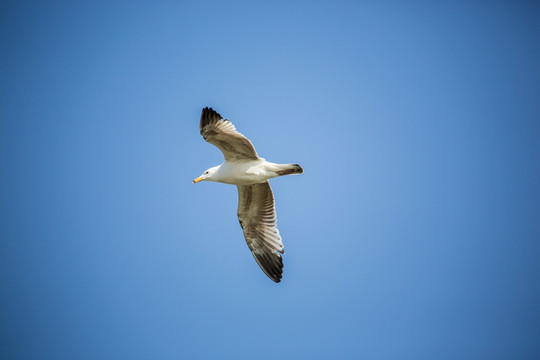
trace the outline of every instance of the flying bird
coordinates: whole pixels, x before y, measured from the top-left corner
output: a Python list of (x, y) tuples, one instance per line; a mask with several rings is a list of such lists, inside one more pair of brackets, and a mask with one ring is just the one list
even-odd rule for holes
[(202, 181), (211, 181), (237, 185), (239, 198), (237, 215), (244, 234), (245, 239), (256, 261), (265, 274), (276, 283), (281, 281), (283, 269), (283, 262), (281, 254), (285, 254), (282, 240), (277, 225), (273, 192), (270, 186), (268, 179), (284, 175), (304, 173), (302, 167), (297, 164), (278, 164), (269, 162), (259, 156), (250, 140), (236, 130), (233, 124), (211, 108), (206, 107), (202, 111), (200, 122), (200, 132), (205, 140), (219, 148), (224, 156), (225, 160), (221, 165), (209, 168), (199, 177), (193, 180), (193, 184)]

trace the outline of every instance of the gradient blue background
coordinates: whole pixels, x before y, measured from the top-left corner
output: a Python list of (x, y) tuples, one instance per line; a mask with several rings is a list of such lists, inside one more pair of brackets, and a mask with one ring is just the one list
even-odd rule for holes
[[(347, 2), (339, 1), (207, 2), (8, 2), (1, 4), (0, 185), (1, 359), (539, 359), (540, 353), (540, 8), (538, 2)], [(284, 282), (275, 285), (259, 270), (246, 245), (236, 217), (237, 195), (235, 186), (211, 183), (191, 184), (192, 179), (223, 160), (220, 152), (199, 136), (199, 113), (204, 106), (212, 106), (252, 140), (260, 155), (274, 162), (300, 162), (306, 173), (272, 180), (285, 252)]]

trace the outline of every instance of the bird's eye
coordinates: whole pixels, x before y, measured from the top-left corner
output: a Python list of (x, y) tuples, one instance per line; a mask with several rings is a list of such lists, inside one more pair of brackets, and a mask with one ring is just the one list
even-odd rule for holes
[(208, 174), (208, 171), (206, 171), (205, 174)]

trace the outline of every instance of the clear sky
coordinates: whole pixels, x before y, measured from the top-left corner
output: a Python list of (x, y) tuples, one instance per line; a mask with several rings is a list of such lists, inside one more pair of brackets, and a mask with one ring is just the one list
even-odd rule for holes
[[(540, 5), (533, 1), (432, 2), (260, 1), (233, 2), (183, 1), (89, 2), (5, 1), (0, 5), (0, 334), (2, 359), (540, 359)], [(192, 179), (223, 160), (220, 151), (203, 140), (198, 130), (201, 108), (211, 105), (253, 141), (259, 154), (271, 162), (300, 163), (306, 173), (272, 180), (280, 229), (285, 246), (283, 282), (275, 284), (264, 275), (250, 254), (236, 216), (237, 194), (235, 186), (213, 183), (192, 184)]]

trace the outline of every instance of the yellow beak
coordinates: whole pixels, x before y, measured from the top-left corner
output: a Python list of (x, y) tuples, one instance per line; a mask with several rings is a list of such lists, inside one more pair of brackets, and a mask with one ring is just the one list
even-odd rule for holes
[(199, 177), (195, 179), (194, 178), (193, 183), (197, 183), (203, 180), (203, 178), (201, 177)]

